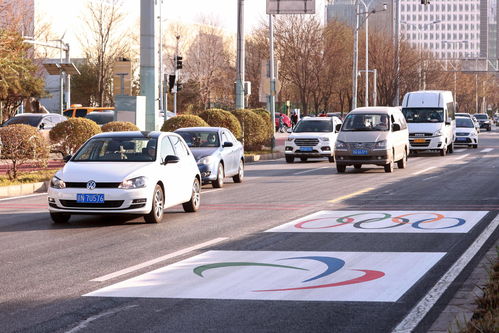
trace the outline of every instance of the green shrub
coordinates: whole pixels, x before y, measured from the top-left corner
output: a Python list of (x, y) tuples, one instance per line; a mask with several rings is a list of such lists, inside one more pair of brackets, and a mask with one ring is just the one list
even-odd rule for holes
[(66, 121), (59, 123), (52, 129), (51, 129), (49, 134), (52, 142), (63, 155), (73, 155), (81, 146), (84, 143), (93, 136), (101, 132), (101, 128), (92, 120), (85, 118), (71, 118)]
[(270, 141), (274, 134), (274, 127), (275, 122), (271, 122), (271, 118), (270, 113), (265, 109), (260, 108), (256, 109), (252, 109), (252, 111), (258, 114), (264, 121), (266, 125), (265, 127), (266, 129), (266, 135), (264, 143), (265, 145), (270, 146)]
[(46, 166), (48, 160), (50, 148), (47, 142), (35, 127), (23, 124), (16, 124), (0, 128), (0, 139), (3, 144), (2, 151), (2, 157), (10, 161), (8, 176), (11, 181), (18, 177), (18, 171), (20, 166), (27, 163), (33, 164), (37, 166)]
[(220, 109), (211, 109), (203, 111), (198, 115), (210, 125), (208, 126), (217, 127), (223, 127), (228, 129), (237, 137), (241, 137), (242, 133), (241, 125), (238, 120), (234, 115), (227, 111)]
[(177, 129), (187, 127), (208, 127), (209, 125), (203, 119), (198, 116), (192, 115), (179, 115), (174, 117), (173, 117), (164, 122), (163, 127), (162, 125), (161, 131), (167, 132), (171, 132)]
[(265, 141), (266, 135), (266, 125), (263, 119), (259, 115), (254, 112), (250, 110), (236, 110), (231, 112), (236, 116), (240, 123), (242, 128), (243, 133), (242, 138), (244, 141), (244, 145), (245, 149), (250, 150), (259, 150)]
[(118, 121), (114, 121), (106, 124), (101, 127), (102, 132), (110, 132), (129, 131), (140, 131), (140, 129), (134, 124), (130, 122)]

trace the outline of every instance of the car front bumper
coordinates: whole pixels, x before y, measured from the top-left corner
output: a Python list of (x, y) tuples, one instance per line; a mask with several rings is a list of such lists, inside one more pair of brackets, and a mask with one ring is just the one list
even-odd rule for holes
[(455, 141), (454, 144), (457, 145), (467, 145), (478, 144), (478, 139), (477, 137), (461, 136), (457, 136)]
[[(84, 188), (73, 188), (57, 189), (50, 187), (48, 191), (48, 198), (49, 212), (54, 213), (87, 214), (147, 214), (151, 211), (152, 205), (151, 199), (154, 189), (148, 187), (137, 189), (131, 189), (127, 190), (114, 188), (110, 189), (96, 189), (91, 191)], [(77, 203), (77, 194), (104, 194), (104, 203)]]
[(286, 143), (285, 148), (285, 155), (300, 157), (315, 158), (325, 158), (329, 157), (334, 156), (334, 150), (328, 141), (327, 143), (322, 144), (320, 143), (316, 145), (312, 146), (305, 147), (299, 146), (292, 144)]
[(409, 140), (410, 146), (410, 150), (436, 150), (443, 149), (445, 145), (445, 138), (442, 136), (438, 136), (434, 137), (410, 137)]
[(393, 161), (393, 155), (391, 150), (373, 150), (369, 149), (367, 155), (354, 155), (352, 150), (336, 150), (335, 153), (336, 163), (345, 165), (362, 164), (371, 164), (383, 166)]
[(201, 175), (202, 183), (207, 183), (209, 182), (217, 179), (217, 171), (218, 164), (213, 163), (211, 164), (199, 164), (197, 165)]

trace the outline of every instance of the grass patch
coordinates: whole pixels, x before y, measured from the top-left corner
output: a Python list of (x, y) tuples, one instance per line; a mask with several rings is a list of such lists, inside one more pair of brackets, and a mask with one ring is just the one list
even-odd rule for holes
[(245, 151), (244, 154), (246, 156), (260, 155), (265, 154), (269, 154), (273, 152), (269, 149), (267, 150), (251, 151)]
[(494, 333), (499, 332), (499, 252), (499, 247), (496, 247), (496, 257), (491, 266), (491, 270), (489, 274), (489, 281), (483, 289), (483, 296), (479, 298), (475, 301), (477, 307), (471, 319), (460, 332), (463, 333)]
[(48, 180), (50, 180), (58, 169), (50, 169), (46, 170), (42, 170), (29, 172), (23, 172), (19, 173), (18, 178), (12, 181), (10, 181), (7, 175), (0, 175), (0, 186), (5, 186), (22, 184), (31, 183), (42, 182)]

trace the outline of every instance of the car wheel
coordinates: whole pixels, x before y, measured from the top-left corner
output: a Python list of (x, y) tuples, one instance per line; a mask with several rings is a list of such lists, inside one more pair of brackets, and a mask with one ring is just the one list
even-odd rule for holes
[(385, 165), (384, 166), (384, 171), (387, 173), (392, 173), (394, 170), (394, 163), (392, 160), (391, 162)]
[(224, 168), (222, 164), (221, 163), (218, 165), (217, 174), (217, 179), (212, 181), (212, 186), (215, 188), (222, 188), (224, 184)]
[(403, 169), (406, 168), (407, 164), (407, 154), (405, 150), (404, 151), (404, 155), (402, 159), (398, 161), (397, 160), (397, 165), (399, 169)]
[(286, 155), (285, 158), (287, 163), (294, 163), (294, 156), (290, 155)]
[(334, 163), (335, 161), (335, 157), (334, 156), (330, 156), (329, 155), (328, 160), (330, 163)]
[(192, 192), (191, 197), (189, 201), (182, 204), (185, 212), (195, 212), (199, 209), (200, 205), (200, 183), (199, 181), (196, 177), (195, 179), (192, 186)]
[(338, 164), (337, 162), (336, 166), (337, 172), (340, 173), (344, 173), (346, 170), (346, 165), (344, 164)]
[(70, 219), (71, 215), (66, 213), (50, 213), (50, 216), (54, 224), (63, 224), (68, 223), (69, 219)]
[(162, 220), (164, 213), (164, 194), (162, 189), (160, 185), (156, 184), (153, 194), (152, 199), (152, 207), (150, 212), (144, 216), (145, 223), (158, 223)]
[(354, 164), (354, 168), (357, 169), (361, 169), (362, 165), (363, 164)]
[(454, 143), (453, 143), (449, 145), (448, 148), (448, 153), (453, 153), (454, 151)]
[(241, 183), (243, 181), (244, 175), (244, 165), (243, 160), (240, 160), (240, 162), (238, 172), (239, 173), (234, 176), (233, 177), (233, 181), (236, 183)]
[(308, 158), (306, 157), (300, 157), (300, 160), (303, 162), (307, 162)]

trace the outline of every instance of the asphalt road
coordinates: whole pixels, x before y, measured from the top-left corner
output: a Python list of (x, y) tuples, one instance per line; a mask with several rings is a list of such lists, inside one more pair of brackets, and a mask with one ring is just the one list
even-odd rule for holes
[[(405, 320), (418, 332), (425, 332), (487, 249), (498, 240), (499, 230), (491, 229), (499, 211), (499, 130), (495, 127), (492, 132), (481, 132), (479, 149), (464, 148), (444, 157), (428, 153), (409, 158), (408, 168), (389, 174), (377, 167), (356, 170), (348, 168), (346, 174), (336, 174), (335, 165), (326, 161), (286, 164), (283, 159), (246, 165), (246, 180), (241, 184), (227, 183), (221, 191), (204, 186), (201, 210), (193, 214), (183, 213), (181, 207), (169, 208), (162, 223), (156, 225), (144, 224), (142, 219), (128, 220), (90, 216), (73, 217), (68, 225), (52, 225), (47, 211), (45, 195), (0, 201), (0, 332), (378, 332), (391, 332)], [(427, 312), (418, 312), (415, 322), (412, 310), (426, 298), (437, 301), (426, 305)], [(452, 278), (448, 275), (464, 258), (470, 262)], [(321, 215), (307, 216), (322, 211)]]

